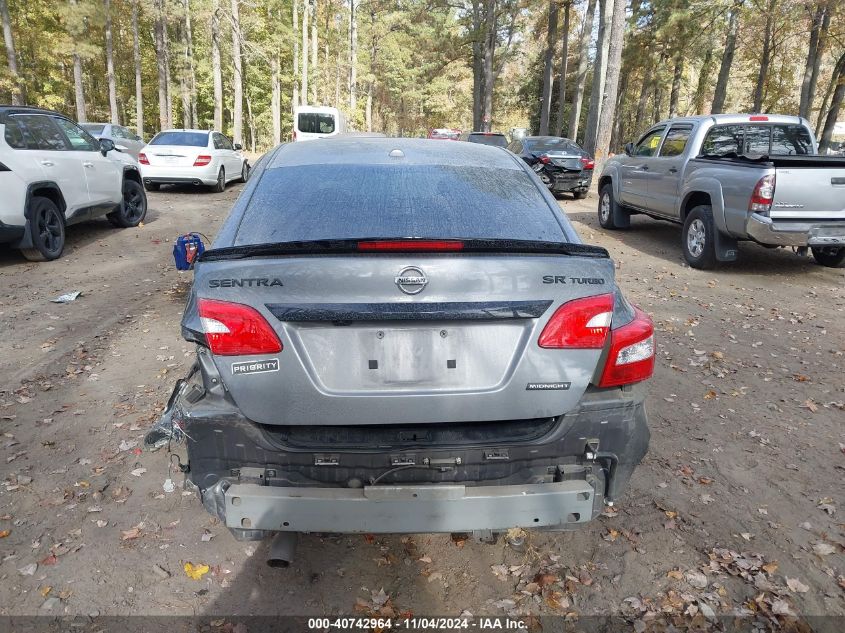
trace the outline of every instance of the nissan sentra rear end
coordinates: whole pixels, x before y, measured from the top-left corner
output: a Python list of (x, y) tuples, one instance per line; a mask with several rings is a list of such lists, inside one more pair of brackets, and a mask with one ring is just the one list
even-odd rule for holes
[(177, 387), (164, 419), (187, 444), (187, 475), (206, 507), (240, 538), (260, 538), (272, 532), (499, 532), (516, 526), (564, 530), (588, 522), (619, 496), (648, 445), (643, 383), (654, 370), (654, 340), (651, 319), (624, 299), (614, 280), (614, 267), (605, 250), (582, 243), (546, 188), (524, 163), (502, 149), (470, 144), (442, 145), (407, 139), (336, 139), (281, 146), (260, 161), (213, 246), (200, 257), (182, 325), (184, 338), (197, 344), (197, 364)]

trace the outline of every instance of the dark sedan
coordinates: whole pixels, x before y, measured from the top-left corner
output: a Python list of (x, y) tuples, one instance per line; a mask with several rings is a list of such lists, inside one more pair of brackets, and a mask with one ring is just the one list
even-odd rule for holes
[(569, 192), (577, 199), (585, 198), (592, 180), (594, 165), (594, 159), (575, 142), (569, 139), (551, 136), (529, 136), (512, 141), (507, 148), (522, 158), (538, 175), (554, 194)]

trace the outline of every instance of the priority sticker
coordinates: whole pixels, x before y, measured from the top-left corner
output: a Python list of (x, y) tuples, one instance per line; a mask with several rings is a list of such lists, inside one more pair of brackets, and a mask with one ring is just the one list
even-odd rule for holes
[(232, 364), (232, 374), (235, 375), (274, 372), (279, 370), (279, 359), (267, 359), (269, 360), (240, 362)]

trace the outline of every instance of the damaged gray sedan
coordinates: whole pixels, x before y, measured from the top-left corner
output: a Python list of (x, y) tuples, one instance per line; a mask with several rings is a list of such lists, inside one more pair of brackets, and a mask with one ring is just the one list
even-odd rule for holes
[(290, 558), (291, 535), (303, 532), (388, 533), (467, 532), (486, 537), (513, 527), (569, 529), (588, 522), (619, 496), (649, 445), (643, 385), (655, 366), (653, 328), (650, 318), (625, 300), (614, 282), (614, 266), (605, 249), (583, 244), (545, 186), (522, 161), (503, 149), (474, 144), (445, 145), (420, 139), (327, 139), (280, 146), (261, 159), (211, 248), (199, 257), (182, 327), (184, 338), (197, 344), (197, 363), (175, 390), (163, 421), (187, 445), (187, 477), (207, 509), (241, 539), (257, 539), (281, 531), (281, 559)]

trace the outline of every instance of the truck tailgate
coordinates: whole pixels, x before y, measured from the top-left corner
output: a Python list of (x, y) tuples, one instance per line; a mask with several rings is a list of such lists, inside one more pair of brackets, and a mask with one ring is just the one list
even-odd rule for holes
[(775, 193), (770, 215), (773, 220), (828, 221), (838, 221), (845, 222), (845, 160), (825, 161), (826, 166), (781, 166), (776, 162), (776, 182)]

